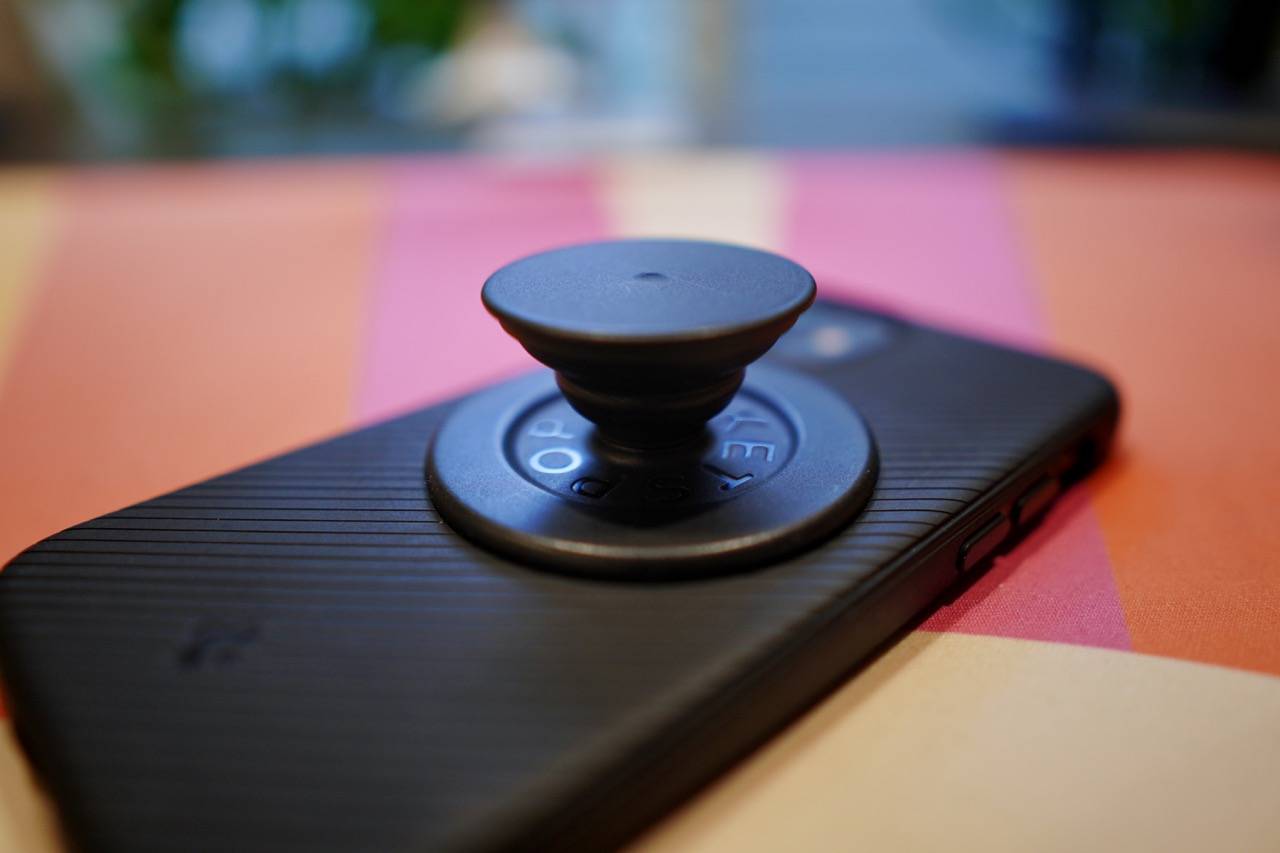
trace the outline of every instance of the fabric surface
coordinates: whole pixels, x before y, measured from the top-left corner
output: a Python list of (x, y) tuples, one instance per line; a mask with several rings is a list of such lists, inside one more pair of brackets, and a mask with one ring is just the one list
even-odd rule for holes
[[(0, 171), (0, 560), (68, 525), (366, 422), (452, 395), (527, 367), (530, 360), (482, 311), (477, 293), (486, 274), (514, 257), (557, 244), (622, 235), (692, 236), (746, 243), (786, 253), (814, 271), (824, 295), (856, 297), (940, 326), (1078, 359), (1109, 374), (1125, 405), (1115, 455), (1100, 473), (1062, 499), (1038, 529), (959, 598), (805, 718), (639, 842), (654, 850), (864, 847), (871, 849), (1280, 849), (1280, 404), (1271, 390), (1280, 352), (1280, 159), (1216, 153), (1043, 153), (957, 152), (764, 155), (716, 152), (535, 164), (453, 157)], [(8, 737), (0, 741), (0, 849), (57, 849), (56, 832)]]

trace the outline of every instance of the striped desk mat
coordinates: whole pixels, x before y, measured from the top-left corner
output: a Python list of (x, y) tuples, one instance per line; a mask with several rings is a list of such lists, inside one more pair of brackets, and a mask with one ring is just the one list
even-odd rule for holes
[[(700, 236), (774, 248), (811, 268), (826, 295), (857, 297), (938, 325), (1077, 358), (1110, 373), (1126, 406), (1116, 458), (968, 592), (785, 734), (641, 842), (654, 849), (829, 849), (833, 845), (873, 849), (1280, 849), (1280, 405), (1271, 389), (1280, 358), (1280, 159), (1212, 153), (1073, 153), (755, 154), (719, 152), (548, 164), (457, 157), (0, 171), (0, 559), (69, 524), (362, 423), (460, 392), (528, 367), (527, 357), (481, 310), (477, 292), (487, 273), (513, 257), (552, 245), (618, 235)], [(8, 739), (0, 758), (0, 847), (45, 850), (55, 845), (46, 813)]]

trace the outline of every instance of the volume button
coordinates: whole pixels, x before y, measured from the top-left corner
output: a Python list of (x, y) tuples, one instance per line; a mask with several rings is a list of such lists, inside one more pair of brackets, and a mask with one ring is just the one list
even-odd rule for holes
[(1045, 476), (1031, 486), (1015, 501), (1013, 513), (1014, 524), (1021, 526), (1033, 521), (1049, 507), (1060, 491), (1060, 482), (1056, 477)]
[(998, 514), (990, 519), (961, 545), (958, 557), (957, 568), (961, 573), (967, 572), (992, 553), (1008, 535), (1012, 529), (1012, 525), (1003, 514)]

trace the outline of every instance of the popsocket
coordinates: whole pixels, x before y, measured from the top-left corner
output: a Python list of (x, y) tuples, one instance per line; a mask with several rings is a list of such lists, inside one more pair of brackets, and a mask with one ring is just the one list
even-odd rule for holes
[(766, 352), (814, 300), (814, 280), (802, 267), (777, 255), (741, 247), (693, 241), (635, 240), (574, 246), (524, 258), (497, 271), (484, 285), (483, 304), (531, 354), (552, 369), (489, 389), (459, 404), (438, 430), (427, 457), (430, 495), (445, 521), (483, 546), (556, 571), (626, 579), (695, 577), (749, 568), (814, 544), (848, 522), (865, 504), (874, 483), (877, 455), (868, 429), (849, 404), (814, 380), (779, 368), (748, 365)]

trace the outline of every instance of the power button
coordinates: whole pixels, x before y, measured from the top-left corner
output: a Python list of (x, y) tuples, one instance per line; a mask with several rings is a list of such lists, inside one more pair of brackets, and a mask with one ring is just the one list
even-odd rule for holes
[(990, 519), (962, 545), (959, 552), (957, 568), (962, 573), (969, 571), (986, 557), (990, 555), (1009, 534), (1013, 526), (1003, 514), (997, 514)]

